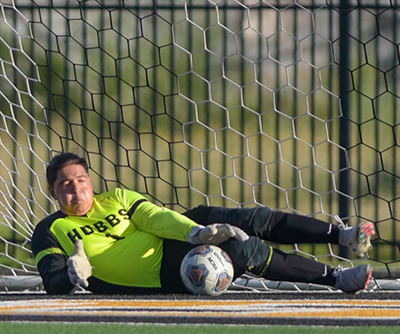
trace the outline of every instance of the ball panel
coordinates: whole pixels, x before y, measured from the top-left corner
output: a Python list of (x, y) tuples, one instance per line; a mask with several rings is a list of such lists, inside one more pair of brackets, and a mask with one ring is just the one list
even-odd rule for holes
[(203, 245), (201, 245), (191, 250), (187, 255), (188, 257), (192, 257), (199, 254), (202, 255), (204, 255), (210, 252), (211, 250), (209, 246)]
[(188, 265), (186, 270), (186, 274), (190, 282), (196, 287), (201, 288), (199, 287), (204, 287), (206, 278), (209, 274), (209, 270), (202, 264), (200, 265)]
[(222, 292), (226, 290), (229, 286), (231, 284), (232, 278), (233, 277), (229, 277), (229, 275), (225, 272), (224, 272), (219, 275), (215, 289), (216, 292), (222, 291)]

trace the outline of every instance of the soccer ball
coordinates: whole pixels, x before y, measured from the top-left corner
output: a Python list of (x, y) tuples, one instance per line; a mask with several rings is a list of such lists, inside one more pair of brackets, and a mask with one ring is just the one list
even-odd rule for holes
[(232, 282), (234, 273), (232, 262), (228, 254), (219, 247), (212, 245), (200, 245), (188, 252), (182, 261), (180, 271), (182, 280), (187, 289), (194, 294), (217, 296), (226, 291)]

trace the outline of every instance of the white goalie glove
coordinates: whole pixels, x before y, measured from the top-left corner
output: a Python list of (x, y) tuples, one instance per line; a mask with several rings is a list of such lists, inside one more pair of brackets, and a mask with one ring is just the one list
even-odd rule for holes
[(213, 245), (217, 245), (231, 238), (234, 238), (240, 241), (245, 241), (249, 239), (249, 236), (241, 229), (235, 226), (227, 224), (220, 223), (216, 223), (211, 225), (206, 226), (198, 225), (194, 227), (188, 238), (188, 242), (194, 245), (206, 244)]
[(82, 240), (78, 240), (75, 242), (75, 246), (74, 253), (67, 259), (68, 272), (69, 278), (71, 283), (75, 286), (79, 285), (85, 288), (89, 287), (88, 279), (92, 274), (92, 267), (84, 250), (84, 246)]

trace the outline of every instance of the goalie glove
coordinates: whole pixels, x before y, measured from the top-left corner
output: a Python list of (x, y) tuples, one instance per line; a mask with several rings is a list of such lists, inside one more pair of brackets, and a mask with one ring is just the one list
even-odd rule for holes
[(71, 283), (75, 286), (79, 285), (85, 288), (89, 286), (88, 278), (92, 275), (92, 267), (86, 255), (84, 250), (84, 246), (82, 240), (76, 240), (75, 245), (74, 253), (67, 259), (68, 272), (69, 278)]
[(235, 226), (227, 224), (219, 223), (206, 226), (198, 225), (194, 227), (188, 238), (188, 242), (194, 245), (206, 244), (213, 245), (217, 245), (233, 237), (234, 238), (240, 241), (245, 241), (249, 239), (249, 236), (241, 229)]

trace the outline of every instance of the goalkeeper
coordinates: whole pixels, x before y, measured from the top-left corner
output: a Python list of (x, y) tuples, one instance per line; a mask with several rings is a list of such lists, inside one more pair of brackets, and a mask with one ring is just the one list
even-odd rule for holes
[(215, 244), (225, 250), (232, 259), (236, 278), (247, 271), (270, 280), (313, 283), (335, 287), (347, 293), (354, 293), (367, 287), (373, 271), (371, 265), (362, 265), (349, 269), (338, 268), (334, 269), (322, 263), (293, 254), (287, 254), (274, 248), (263, 241), (289, 244), (298, 243), (329, 243), (349, 246), (358, 256), (363, 256), (371, 246), (370, 239), (375, 233), (373, 223), (364, 223), (352, 228), (330, 224), (313, 218), (272, 210), (266, 207), (235, 209), (220, 207), (199, 206), (182, 214), (154, 205), (139, 193), (118, 188), (98, 195), (94, 195), (87, 163), (84, 159), (72, 153), (61, 153), (50, 161), (46, 173), (50, 194), (59, 204), (60, 210), (43, 219), (36, 227), (32, 239), (32, 250), (46, 290), (49, 294), (70, 294), (79, 286), (98, 294), (186, 293), (185, 288), (180, 278), (180, 264), (187, 251), (199, 244)]

